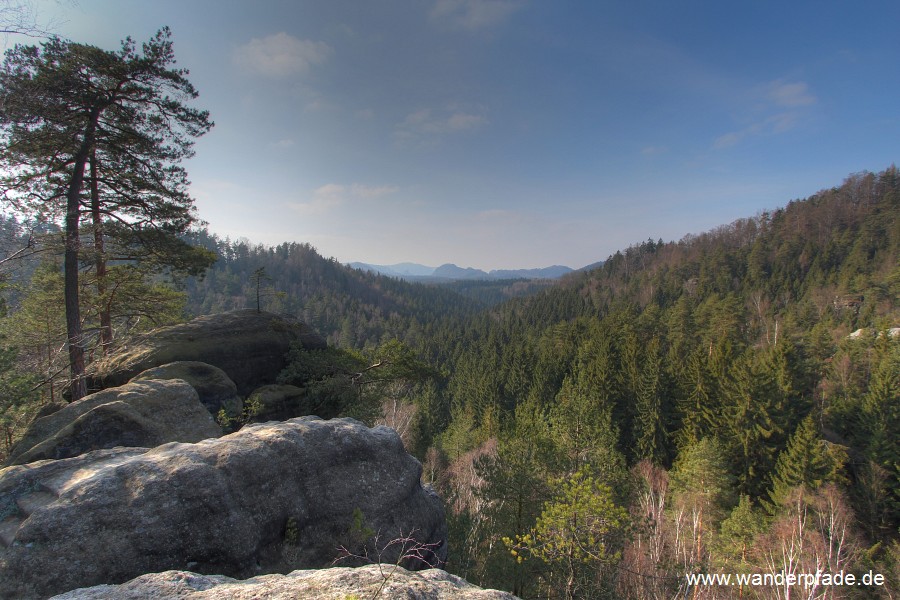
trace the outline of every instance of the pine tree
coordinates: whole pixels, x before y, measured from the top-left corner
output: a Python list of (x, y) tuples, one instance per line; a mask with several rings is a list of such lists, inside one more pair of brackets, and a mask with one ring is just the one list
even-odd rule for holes
[(16, 340), (21, 363), (44, 382), (45, 399), (51, 403), (62, 400), (61, 390), (67, 361), (62, 354), (65, 350), (66, 330), (63, 290), (63, 277), (61, 265), (52, 261), (45, 261), (37, 267), (15, 312), (5, 322), (6, 336)]
[(668, 458), (668, 416), (664, 403), (665, 389), (663, 381), (662, 360), (659, 338), (652, 338), (645, 350), (637, 383), (635, 424), (636, 458), (649, 460), (658, 466), (666, 463)]
[(749, 555), (754, 543), (755, 538), (765, 530), (765, 517), (759, 510), (754, 508), (753, 504), (748, 495), (741, 495), (738, 504), (721, 524), (718, 548), (718, 554), (723, 557), (730, 568), (745, 568), (748, 564)]
[(686, 532), (677, 542), (675, 550), (686, 570), (704, 569), (708, 561), (710, 541), (732, 500), (733, 490), (733, 479), (728, 470), (721, 445), (712, 438), (706, 438), (681, 450), (670, 474), (670, 486), (675, 507), (675, 519), (682, 522), (677, 526)]
[(888, 481), (887, 486), (889, 493), (885, 503), (889, 521), (895, 526), (900, 522), (900, 441), (900, 341), (883, 339), (884, 346), (862, 403), (863, 426), (867, 435), (866, 455), (869, 460), (883, 469)]
[(6, 456), (16, 439), (19, 431), (31, 418), (39, 405), (35, 382), (39, 378), (36, 374), (20, 368), (18, 357), (19, 350), (13, 341), (17, 338), (13, 329), (8, 326), (6, 301), (0, 298), (0, 429), (2, 429), (2, 445), (0, 445), (0, 457)]
[(487, 502), (486, 512), (491, 524), (491, 538), (488, 547), (484, 549), (486, 569), (485, 585), (509, 590), (517, 596), (524, 597), (534, 583), (534, 574), (506, 551), (496, 552), (502, 547), (494, 543), (505, 537), (511, 538), (533, 526), (542, 506), (550, 497), (551, 469), (554, 463), (549, 429), (543, 412), (532, 402), (525, 402), (517, 407), (514, 429), (498, 440), (496, 453), (485, 457), (476, 464), (476, 471), (485, 483), (476, 493)]
[(782, 395), (771, 373), (755, 353), (749, 352), (732, 366), (725, 382), (726, 410), (727, 420), (720, 435), (729, 447), (736, 473), (739, 492), (757, 499), (767, 488), (781, 439), (782, 431), (778, 418), (782, 413)]
[[(17, 46), (8, 53), (0, 73), (0, 119), (5, 145), (1, 158), (6, 171), (2, 184), (6, 197), (19, 205), (64, 222), (65, 240), (64, 265), (67, 332), (73, 401), (85, 395), (85, 340), (82, 329), (79, 276), (81, 254), (80, 223), (86, 202), (97, 218), (104, 214), (124, 225), (140, 244), (163, 233), (183, 232), (193, 219), (191, 198), (186, 194), (186, 173), (177, 163), (191, 156), (193, 140), (213, 127), (206, 112), (184, 106), (181, 99), (194, 99), (198, 94), (186, 78), (187, 71), (169, 68), (175, 62), (169, 30), (164, 28), (139, 51), (129, 37), (117, 53), (54, 38), (38, 46)], [(95, 243), (99, 262), (106, 249)], [(95, 236), (102, 227), (102, 219), (95, 221)]]
[(602, 388), (590, 389), (585, 386), (578, 371), (566, 378), (549, 415), (552, 438), (561, 461), (563, 472), (573, 473), (583, 466), (590, 465), (603, 482), (610, 484), (620, 482), (625, 472), (624, 458), (618, 450), (618, 431), (613, 421), (612, 408), (608, 394)]
[(829, 452), (825, 442), (821, 438), (813, 415), (809, 415), (801, 421), (785, 450), (780, 453), (776, 465), (771, 488), (768, 493), (771, 502), (767, 505), (770, 512), (775, 513), (790, 496), (795, 488), (802, 487), (809, 491), (814, 491), (826, 482), (835, 479), (837, 471), (841, 466), (835, 464), (833, 455)]
[[(608, 597), (612, 591), (610, 569), (621, 560), (621, 550), (629, 523), (627, 511), (615, 503), (612, 489), (593, 475), (589, 467), (582, 467), (572, 475), (555, 481), (556, 492), (553, 499), (546, 503), (533, 528), (529, 533), (505, 540), (514, 555), (521, 559), (537, 558), (549, 565), (551, 576), (547, 587), (560, 593), (564, 599)], [(563, 577), (552, 577), (558, 571)]]

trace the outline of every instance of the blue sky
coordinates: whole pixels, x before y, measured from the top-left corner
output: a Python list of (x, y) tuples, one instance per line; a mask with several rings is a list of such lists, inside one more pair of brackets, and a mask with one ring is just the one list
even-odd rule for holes
[(446, 262), (487, 269), (537, 267), (560, 263), (577, 268), (648, 238), (678, 239), (840, 184), (852, 172), (883, 169), (900, 159), (900, 4), (896, 2), (787, 2), (467, 0), (174, 1), (36, 0), (37, 7), (63, 37), (112, 49), (128, 34), (141, 42), (165, 24), (173, 30), (176, 56), (201, 94), (196, 105), (209, 110), (217, 126), (196, 144), (197, 156), (187, 164), (200, 215), (217, 234), (269, 244), (291, 241), (311, 242), (325, 257), (382, 264), (411, 261), (437, 266)]

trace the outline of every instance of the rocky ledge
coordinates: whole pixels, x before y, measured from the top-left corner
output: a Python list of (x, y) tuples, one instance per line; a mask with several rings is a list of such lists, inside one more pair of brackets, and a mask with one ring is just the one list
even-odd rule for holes
[(193, 444), (169, 443), (153, 449), (121, 448), (94, 451), (74, 458), (36, 462), (0, 470), (0, 598), (40, 598), (92, 585), (122, 583), (140, 575), (177, 569), (242, 578), (297, 569), (330, 567), (343, 546), (351, 555), (374, 556), (389, 564), (399, 561), (398, 548), (386, 547), (385, 541), (408, 537), (423, 549), (422, 562), (405, 565), (417, 568), (443, 564), (446, 557), (446, 524), (440, 498), (420, 484), (421, 465), (404, 450), (396, 431), (383, 427), (369, 428), (352, 419), (321, 420), (313, 416), (250, 426), (230, 435)]
[(153, 447), (173, 441), (194, 442), (221, 435), (222, 431), (208, 410), (201, 404), (196, 389), (183, 380), (144, 380), (131, 383), (92, 394), (45, 416), (40, 416), (33, 421), (22, 438), (13, 448), (7, 461), (7, 465), (28, 463), (46, 459), (62, 459), (74, 457), (92, 450), (109, 449), (119, 446), (142, 447)]
[(119, 351), (95, 364), (89, 380), (92, 389), (103, 389), (122, 385), (145, 370), (178, 361), (199, 361), (220, 368), (236, 385), (238, 394), (245, 396), (261, 385), (274, 383), (278, 375), (287, 364), (286, 356), (293, 343), (309, 350), (326, 348), (326, 341), (309, 326), (291, 317), (247, 309), (228, 312), (198, 317), (186, 323), (157, 329), (146, 334)]
[(52, 600), (142, 600), (148, 598), (168, 600), (199, 600), (204, 599), (233, 600), (253, 598), (264, 598), (268, 600), (312, 600), (362, 598), (379, 598), (383, 599), (412, 598), (419, 600), (515, 600), (515, 596), (505, 592), (481, 589), (460, 578), (438, 569), (411, 572), (393, 565), (379, 564), (356, 568), (337, 568), (318, 570), (298, 570), (286, 575), (265, 575), (242, 581), (220, 576), (205, 576), (183, 571), (170, 571), (142, 576), (121, 585), (106, 585), (76, 590), (57, 596)]

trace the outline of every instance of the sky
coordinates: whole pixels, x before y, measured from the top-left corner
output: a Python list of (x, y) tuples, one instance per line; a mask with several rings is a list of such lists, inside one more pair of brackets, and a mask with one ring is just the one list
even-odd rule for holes
[(216, 127), (196, 143), (196, 156), (186, 163), (199, 215), (217, 235), (259, 243), (308, 242), (327, 258), (382, 264), (410, 261), (433, 266), (449, 263), (485, 269), (530, 268), (559, 264), (580, 268), (645, 239), (677, 240), (839, 185), (851, 172), (879, 171), (900, 160), (900, 1), (737, 1), (391, 0), (245, 0), (32, 0), (60, 36), (114, 50), (126, 36), (145, 41), (164, 25), (172, 29), (176, 59), (200, 94), (193, 106), (209, 110)]

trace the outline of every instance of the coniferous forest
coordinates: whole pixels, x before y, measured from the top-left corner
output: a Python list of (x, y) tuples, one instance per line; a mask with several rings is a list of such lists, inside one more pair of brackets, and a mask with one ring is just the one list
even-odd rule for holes
[[(895, 597), (900, 587), (900, 172), (895, 168), (851, 175), (838, 187), (679, 241), (649, 240), (614, 253), (600, 267), (536, 286), (513, 280), (456, 286), (414, 284), (348, 268), (301, 242), (268, 247), (192, 229), (180, 239), (218, 258), (202, 277), (173, 267), (141, 270), (130, 260), (110, 261), (107, 287), (98, 292), (95, 260), (81, 262), (83, 315), (88, 363), (142, 331), (202, 314), (248, 307), (296, 315), (322, 333), (333, 347), (316, 360), (299, 350), (282, 378), (312, 377), (311, 392), (332, 399), (327, 417), (348, 414), (395, 427), (445, 501), (451, 530), (449, 570), (481, 586), (508, 590), (523, 598), (674, 598), (699, 589), (699, 597), (786, 597), (779, 587), (691, 587), (685, 574), (846, 572), (882, 575), (884, 584), (827, 589), (836, 598)], [(52, 225), (6, 217), (1, 225), (5, 255), (1, 409), (4, 453), (44, 404), (67, 398), (61, 233)], [(398, 367), (362, 394), (348, 393), (335, 365), (372, 364), (387, 355)], [(102, 335), (105, 306), (112, 340)]]

